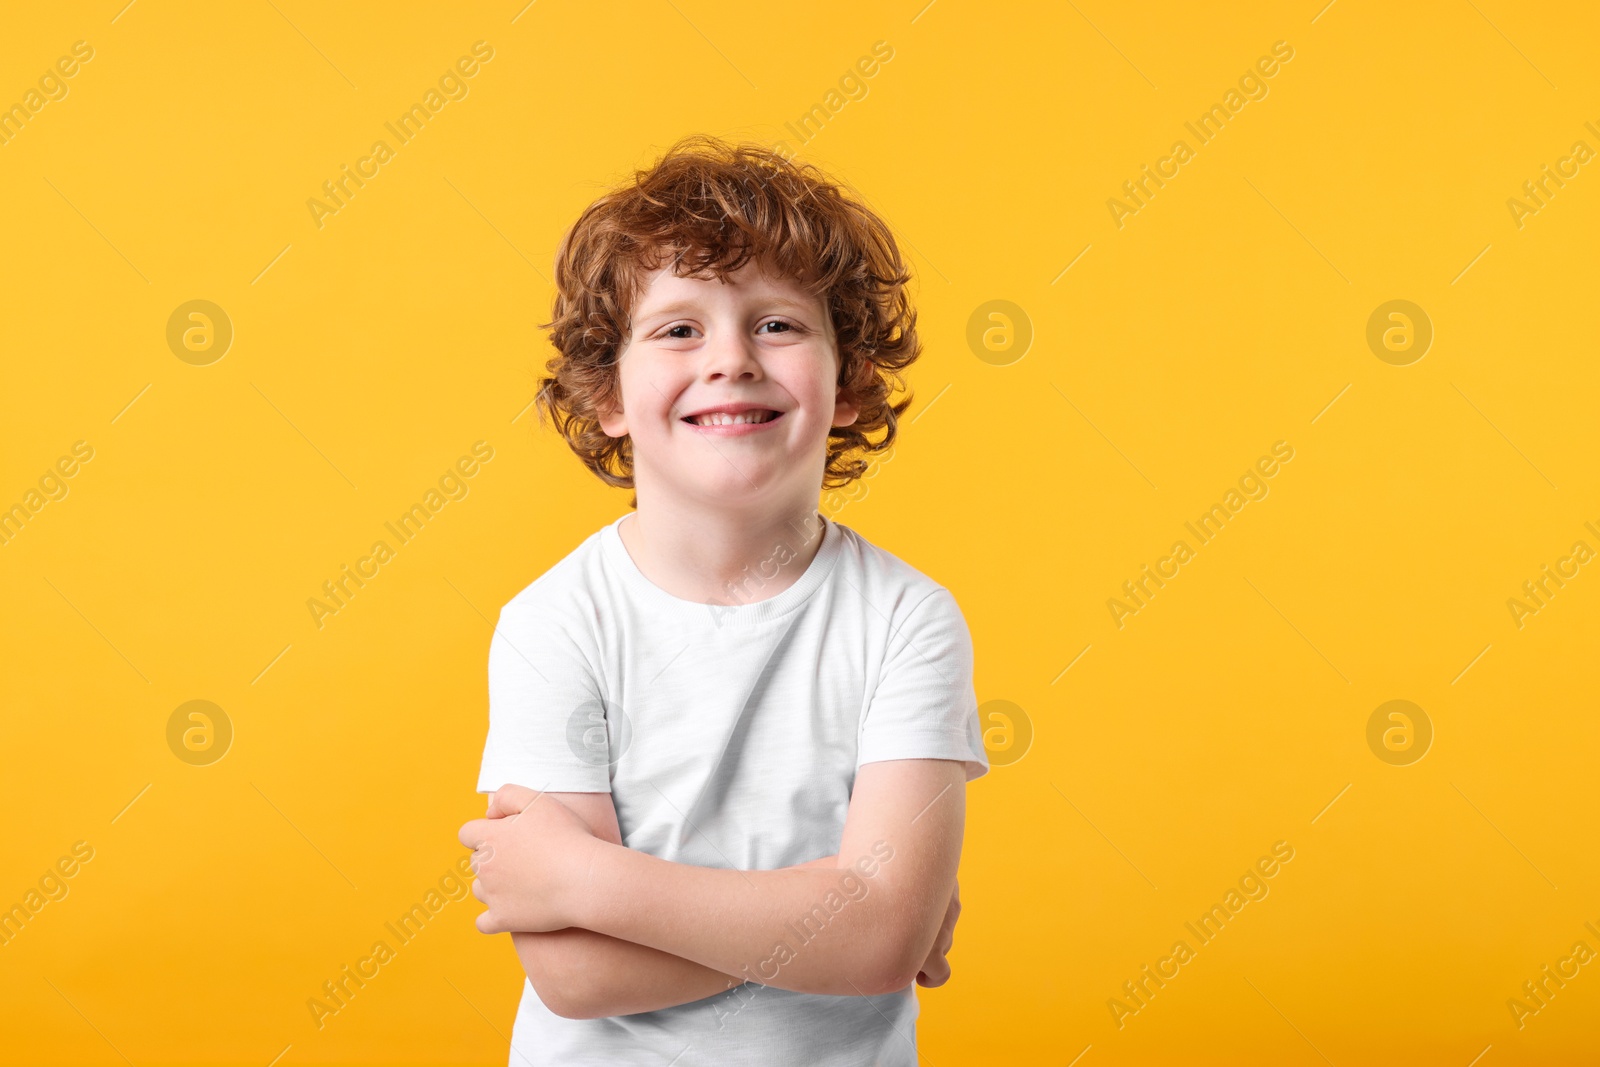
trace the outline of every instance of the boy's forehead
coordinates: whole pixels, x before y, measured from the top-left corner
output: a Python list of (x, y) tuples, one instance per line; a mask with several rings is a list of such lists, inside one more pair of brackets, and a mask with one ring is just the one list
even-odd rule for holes
[(640, 274), (638, 288), (640, 295), (635, 307), (635, 314), (651, 313), (664, 305), (740, 296), (756, 298), (781, 297), (800, 306), (813, 308), (819, 305), (821, 299), (806, 289), (797, 278), (784, 275), (752, 259), (726, 277), (686, 277), (673, 273), (667, 265)]

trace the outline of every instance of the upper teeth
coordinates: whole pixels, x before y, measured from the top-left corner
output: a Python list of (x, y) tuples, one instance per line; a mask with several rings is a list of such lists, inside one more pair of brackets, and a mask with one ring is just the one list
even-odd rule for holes
[(744, 413), (733, 415), (723, 412), (708, 413), (694, 417), (693, 421), (699, 425), (725, 425), (766, 422), (775, 414), (769, 411), (750, 411)]

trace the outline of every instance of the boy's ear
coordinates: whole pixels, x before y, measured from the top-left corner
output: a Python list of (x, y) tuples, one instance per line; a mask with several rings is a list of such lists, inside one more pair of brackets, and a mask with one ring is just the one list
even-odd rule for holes
[(832, 426), (837, 427), (849, 426), (856, 422), (860, 413), (860, 404), (848, 387), (839, 386), (836, 393), (836, 406)]
[[(836, 404), (832, 427), (844, 427), (852, 425), (857, 421), (861, 413), (862, 401), (855, 388), (858, 382), (864, 385), (869, 382), (872, 371), (871, 363), (861, 362), (855, 366), (852, 379), (836, 387)], [(836, 347), (836, 357), (841, 367), (845, 360), (845, 354)]]
[(626, 417), (616, 397), (608, 396), (596, 401), (595, 408), (597, 418), (603, 431), (610, 437), (619, 438), (627, 435)]

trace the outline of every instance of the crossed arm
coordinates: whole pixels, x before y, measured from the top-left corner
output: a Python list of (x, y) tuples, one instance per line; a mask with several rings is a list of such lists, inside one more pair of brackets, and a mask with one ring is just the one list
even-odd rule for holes
[(459, 839), (478, 851), (473, 894), (490, 906), (477, 920), (483, 932), (512, 932), (516, 950), (541, 1000), (557, 1013), (574, 1019), (629, 1014), (702, 999), (747, 980), (796, 991), (840, 995), (878, 994), (903, 988), (916, 979), (937, 986), (949, 975), (945, 959), (959, 907), (954, 886), (964, 822), (964, 769), (959, 761), (918, 759), (868, 763), (859, 769), (838, 855), (775, 871), (735, 871), (677, 864), (623, 848), (609, 794), (542, 794), (507, 786), (491, 799), (490, 818), (465, 824)]

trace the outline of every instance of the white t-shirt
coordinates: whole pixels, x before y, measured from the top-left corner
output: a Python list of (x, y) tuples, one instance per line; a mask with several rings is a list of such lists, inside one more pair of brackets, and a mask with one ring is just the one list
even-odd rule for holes
[[(713, 868), (759, 870), (789, 866), (838, 852), (857, 767), (871, 761), (927, 757), (965, 761), (968, 781), (989, 769), (976, 714), (971, 636), (950, 591), (817, 511), (811, 522), (752, 564), (742, 590), (724, 597), (729, 606), (700, 604), (671, 595), (642, 575), (617, 533), (627, 514), (604, 526), (503, 607), (489, 654), (490, 723), (477, 790), (485, 793), (511, 782), (543, 791), (611, 792), (625, 846), (671, 861)], [(653, 1012), (586, 1020), (565, 1019), (549, 1011), (526, 981), (513, 1032), (510, 1064), (863, 1067), (870, 1064), (915, 1066), (916, 985), (874, 997), (805, 994), (748, 981), (720, 994)], [(820, 527), (824, 542), (792, 586), (763, 600), (761, 589)]]

